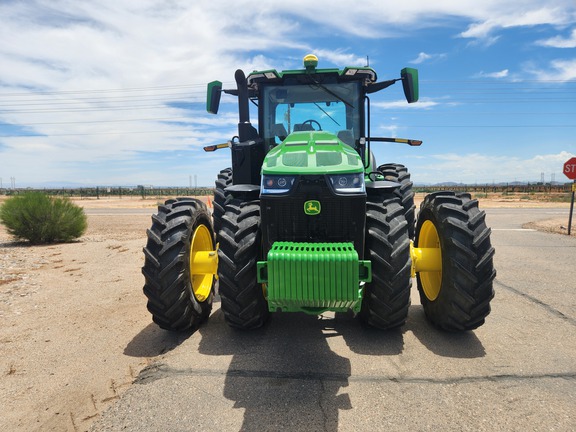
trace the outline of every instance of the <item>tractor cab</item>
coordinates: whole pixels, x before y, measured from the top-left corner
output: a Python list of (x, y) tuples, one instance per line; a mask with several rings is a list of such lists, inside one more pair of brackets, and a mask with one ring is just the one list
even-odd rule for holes
[(360, 110), (362, 106), (360, 82), (338, 82), (334, 78), (328, 79), (323, 83), (310, 79), (304, 84), (302, 79), (291, 78), (279, 84), (263, 84), (259, 104), (261, 131), (263, 139), (268, 147), (273, 147), (283, 142), (290, 133), (305, 131), (321, 131), (330, 132), (348, 145), (356, 147), (361, 135), (361, 115)]
[[(261, 166), (265, 154), (275, 147), (283, 143), (290, 134), (300, 132), (312, 132), (321, 131), (330, 133), (342, 143), (355, 149), (363, 161), (366, 168), (370, 165), (370, 141), (391, 141), (419, 145), (421, 141), (370, 137), (370, 100), (368, 95), (384, 89), (401, 80), (407, 102), (412, 103), (418, 101), (418, 73), (416, 69), (404, 68), (401, 72), (401, 78), (378, 82), (375, 70), (369, 67), (347, 67), (343, 69), (317, 69), (318, 58), (312, 54), (304, 57), (304, 69), (283, 71), (269, 70), (252, 72), (246, 78), (241, 70), (236, 72), (237, 89), (223, 90), (220, 81), (208, 83), (207, 111), (217, 114), (221, 92), (238, 96), (240, 117), (238, 141), (253, 144), (242, 146), (243, 154), (236, 159), (255, 159), (255, 163), (237, 167), (234, 171), (252, 171), (250, 178), (239, 179), (235, 174), (233, 184), (250, 183), (258, 185), (260, 172), (254, 172), (254, 168)], [(250, 100), (258, 106), (258, 131), (251, 126), (248, 107)], [(218, 146), (210, 146), (204, 149), (213, 150)], [(248, 147), (260, 147), (259, 151)], [(233, 152), (233, 166), (235, 161)]]
[(317, 57), (308, 55), (305, 60), (306, 69), (279, 73), (275, 71), (269, 71), (262, 73), (253, 73), (248, 76), (248, 85), (255, 88), (258, 98), (260, 132), (267, 146), (272, 147), (281, 143), (290, 133), (305, 131), (324, 131), (332, 133), (345, 143), (356, 148), (364, 129), (364, 100), (363, 84), (374, 80), (377, 74), (371, 69), (365, 67), (364, 74), (351, 73), (347, 70), (343, 71), (330, 69), (316, 70)]

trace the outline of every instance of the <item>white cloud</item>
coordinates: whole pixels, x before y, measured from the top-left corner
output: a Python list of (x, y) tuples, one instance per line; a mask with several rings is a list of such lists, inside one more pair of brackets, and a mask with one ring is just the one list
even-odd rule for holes
[(420, 52), (417, 58), (409, 62), (410, 63), (416, 64), (420, 64), (432, 58), (432, 56), (426, 53), (422, 52)]
[(574, 29), (569, 37), (565, 38), (558, 36), (551, 38), (537, 41), (536, 44), (541, 46), (557, 48), (576, 48), (576, 29)]
[(508, 1), (504, 3), (500, 2), (487, 2), (485, 6), (479, 8), (477, 13), (472, 12), (470, 16), (476, 15), (476, 22), (470, 25), (466, 31), (462, 32), (459, 36), (463, 38), (473, 38), (487, 41), (488, 46), (498, 40), (492, 35), (496, 30), (516, 27), (530, 27), (538, 25), (550, 25), (559, 26), (571, 24), (576, 18), (576, 4), (561, 0), (552, 0), (547, 2), (546, 6), (542, 6), (540, 1)]
[(375, 131), (375, 135), (384, 135), (384, 134), (390, 137), (397, 137), (397, 133), (400, 128), (398, 125), (382, 125), (376, 127), (374, 133)]
[(418, 102), (410, 104), (407, 103), (405, 99), (398, 100), (394, 101), (376, 101), (371, 103), (371, 106), (375, 108), (390, 109), (428, 109), (439, 105), (439, 102), (434, 101), (427, 98), (421, 98)]
[(504, 70), (496, 72), (487, 73), (482, 71), (477, 74), (474, 75), (474, 78), (494, 78), (498, 79), (501, 78), (505, 78), (509, 76), (509, 71), (508, 69), (504, 69)]
[(576, 79), (576, 59), (562, 60), (564, 59), (559, 59), (550, 62), (549, 66), (546, 70), (537, 68), (532, 65), (526, 66), (526, 72), (532, 75), (538, 80), (563, 82)]
[(420, 183), (460, 182), (470, 184), (478, 183), (483, 184), (517, 181), (533, 182), (540, 181), (542, 172), (549, 182), (553, 173), (556, 181), (568, 181), (562, 174), (563, 163), (575, 155), (571, 152), (563, 151), (555, 154), (542, 154), (530, 156), (526, 158), (518, 157), (498, 156), (474, 153), (468, 154), (453, 154), (455, 153), (429, 155), (424, 158), (416, 157), (408, 164), (414, 181)]
[(346, 52), (346, 50), (339, 49), (332, 51), (324, 49), (310, 49), (309, 51), (317, 55), (320, 59), (328, 61), (336, 65), (340, 66), (345, 65), (360, 65), (364, 66), (367, 61), (366, 57), (361, 57), (354, 54)]
[(443, 0), (432, 2), (423, 2), (419, 0), (407, 0), (400, 2), (392, 0), (366, 0), (355, 5), (351, 8), (349, 3), (320, 0), (313, 2), (306, 0), (294, 0), (290, 2), (278, 3), (270, 7), (289, 14), (314, 21), (320, 26), (330, 22), (333, 27), (348, 33), (367, 38), (393, 36), (415, 29), (442, 25), (455, 17), (460, 17), (472, 22), (468, 30), (462, 32), (462, 37), (482, 38), (498, 28), (504, 28), (545, 24), (556, 25), (570, 24), (576, 17), (576, 6), (572, 0), (547, 0), (544, 6), (542, 0), (485, 0), (481, 2), (469, 0)]
[(417, 58), (413, 60), (409, 61), (409, 63), (416, 64), (421, 64), (423, 63), (432, 61), (445, 59), (448, 56), (445, 54), (429, 54), (424, 52), (420, 52)]
[(487, 38), (494, 29), (498, 27), (498, 24), (491, 20), (487, 20), (479, 23), (471, 24), (468, 29), (460, 34), (461, 37), (466, 38), (481, 38), (479, 39)]

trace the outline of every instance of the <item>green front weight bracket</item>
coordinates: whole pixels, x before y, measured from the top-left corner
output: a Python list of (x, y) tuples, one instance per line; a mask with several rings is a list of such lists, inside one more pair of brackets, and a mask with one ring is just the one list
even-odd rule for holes
[(280, 310), (289, 312), (300, 311), (317, 314), (327, 311), (345, 311), (350, 309), (359, 312), (363, 293), (363, 282), (371, 282), (371, 261), (357, 259), (358, 255), (352, 243), (309, 243), (275, 242), (268, 253), (266, 261), (257, 262), (257, 277), (259, 283), (267, 284), (267, 299), (270, 311)]

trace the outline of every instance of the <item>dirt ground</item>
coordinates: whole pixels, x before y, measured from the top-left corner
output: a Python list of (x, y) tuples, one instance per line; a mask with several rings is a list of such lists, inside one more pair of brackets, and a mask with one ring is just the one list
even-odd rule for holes
[[(161, 346), (168, 346), (175, 336), (160, 330), (151, 321), (142, 291), (143, 279), (140, 270), (143, 263), (142, 249), (146, 241), (146, 230), (151, 223), (148, 215), (106, 214), (88, 216), (89, 228), (82, 238), (73, 243), (31, 247), (23, 243), (15, 243), (0, 225), (0, 412), (0, 430), (21, 431), (87, 431), (96, 418), (127, 389), (141, 370), (164, 352)], [(75, 203), (86, 208), (114, 209), (131, 208), (156, 208), (157, 200), (123, 199), (80, 200)], [(569, 204), (529, 202), (508, 198), (481, 199), (481, 207), (544, 207), (568, 208)], [(532, 223), (531, 228), (564, 233), (568, 222), (562, 218)]]

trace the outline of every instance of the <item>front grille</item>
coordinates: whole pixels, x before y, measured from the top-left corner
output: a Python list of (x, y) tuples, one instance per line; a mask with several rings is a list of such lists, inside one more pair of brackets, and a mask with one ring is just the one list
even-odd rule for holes
[[(360, 259), (363, 259), (366, 195), (334, 195), (326, 183), (325, 176), (316, 176), (311, 178), (301, 177), (298, 182), (293, 193), (288, 196), (261, 196), (261, 210), (264, 257), (275, 241), (308, 242), (316, 243), (347, 242), (352, 242)], [(318, 215), (307, 215), (304, 211), (305, 202), (315, 200), (320, 202), (321, 210)]]
[(362, 297), (362, 291), (359, 286), (359, 272), (360, 266), (366, 266), (365, 262), (358, 261), (358, 257), (351, 243), (302, 243), (276, 242), (268, 255), (267, 265), (268, 285), (267, 289), (269, 310), (274, 311), (278, 308), (288, 311), (306, 310), (311, 308), (328, 309), (339, 309), (358, 308)]

